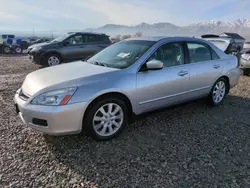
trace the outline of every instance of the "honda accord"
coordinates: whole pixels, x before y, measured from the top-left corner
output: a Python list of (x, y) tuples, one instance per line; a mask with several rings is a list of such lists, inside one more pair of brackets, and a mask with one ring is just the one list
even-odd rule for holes
[(232, 55), (228, 55), (211, 43), (202, 39), (185, 37), (142, 37), (124, 40), (110, 46), (85, 61), (79, 61), (69, 64), (64, 64), (54, 67), (49, 67), (35, 71), (27, 75), (21, 87), (16, 93), (14, 98), (16, 110), (25, 124), (37, 130), (48, 134), (55, 135), (78, 133), (85, 129), (94, 139), (101, 140), (111, 139), (120, 133), (125, 126), (129, 123), (133, 116), (146, 112), (200, 98), (207, 98), (212, 105), (217, 105), (221, 104), (229, 90), (237, 84), (240, 76), (240, 72), (236, 57)]

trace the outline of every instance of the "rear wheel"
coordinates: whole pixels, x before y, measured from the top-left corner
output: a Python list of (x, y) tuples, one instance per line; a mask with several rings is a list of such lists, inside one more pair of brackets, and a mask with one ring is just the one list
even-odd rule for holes
[(18, 46), (16, 46), (15, 49), (15, 53), (20, 54), (22, 53), (22, 48)]
[(221, 78), (217, 80), (212, 88), (208, 98), (210, 104), (211, 104), (215, 106), (221, 104), (225, 97), (229, 88), (228, 89), (228, 84), (226, 80), (227, 79)]
[(126, 105), (122, 100), (114, 98), (108, 98), (95, 102), (91, 107), (85, 115), (85, 116), (83, 124), (84, 128), (86, 128), (91, 137), (96, 140), (108, 140), (117, 136), (128, 122), (128, 110)]

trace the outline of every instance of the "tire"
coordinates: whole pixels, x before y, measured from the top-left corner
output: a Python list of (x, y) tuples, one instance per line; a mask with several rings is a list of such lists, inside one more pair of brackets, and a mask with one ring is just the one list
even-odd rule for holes
[(23, 51), (21, 47), (17, 46), (15, 48), (15, 53), (18, 54), (22, 54)]
[(229, 88), (227, 87), (229, 87), (226, 79), (222, 78), (219, 78), (215, 83), (212, 88), (208, 97), (208, 101), (212, 106), (216, 106), (221, 104), (223, 101), (228, 92)]
[[(86, 129), (88, 134), (94, 139), (100, 141), (104, 141), (109, 140), (115, 137), (121, 133), (124, 127), (124, 126), (128, 124), (128, 109), (125, 102), (120, 99), (116, 98), (107, 98), (98, 101), (93, 104), (88, 110), (85, 115), (83, 123), (83, 129)], [(109, 112), (109, 107), (111, 107), (112, 105), (111, 112), (116, 113), (112, 115), (111, 115), (106, 112)], [(107, 117), (104, 117), (103, 111), (103, 109), (106, 114), (104, 115)]]
[(10, 54), (11, 52), (11, 48), (8, 46), (3, 46), (3, 53), (6, 54)]
[(48, 65), (48, 67), (53, 66), (55, 66), (61, 64), (62, 61), (60, 56), (57, 54), (48, 54), (45, 59), (44, 65), (47, 67)]
[(249, 76), (250, 72), (250, 69), (245, 69), (244, 68), (243, 73), (245, 76)]

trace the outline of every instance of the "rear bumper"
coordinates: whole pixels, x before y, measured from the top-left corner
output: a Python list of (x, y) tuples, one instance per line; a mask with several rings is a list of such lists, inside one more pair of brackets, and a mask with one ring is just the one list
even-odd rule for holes
[(229, 72), (228, 77), (229, 75), (230, 84), (230, 88), (232, 88), (238, 84), (240, 77), (241, 73), (240, 68), (237, 68), (233, 69)]
[[(14, 101), (18, 109), (17, 109), (20, 117), (24, 124), (32, 128), (50, 135), (64, 135), (80, 133), (82, 130), (82, 125), (83, 115), (87, 106), (85, 102), (78, 103), (61, 106), (44, 106), (27, 104), (24, 100), (20, 99), (17, 92), (14, 98)], [(35, 122), (34, 119), (39, 120), (47, 123), (42, 125)]]

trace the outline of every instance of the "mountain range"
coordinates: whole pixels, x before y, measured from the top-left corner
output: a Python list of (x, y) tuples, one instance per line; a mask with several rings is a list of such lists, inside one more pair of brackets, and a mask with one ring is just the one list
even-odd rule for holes
[(134, 34), (137, 32), (142, 32), (143, 35), (156, 35), (175, 36), (179, 35), (186, 36), (199, 36), (203, 34), (219, 34), (223, 32), (234, 32), (238, 33), (247, 38), (250, 39), (250, 19), (239, 19), (231, 22), (223, 21), (217, 21), (213, 20), (194, 23), (186, 26), (178, 26), (174, 24), (167, 22), (160, 22), (151, 24), (143, 22), (137, 25), (130, 26), (126, 25), (108, 24), (98, 28), (91, 28), (85, 29), (85, 31), (98, 32), (106, 33), (110, 35), (110, 36), (114, 36), (120, 34), (122, 35), (127, 34)]

